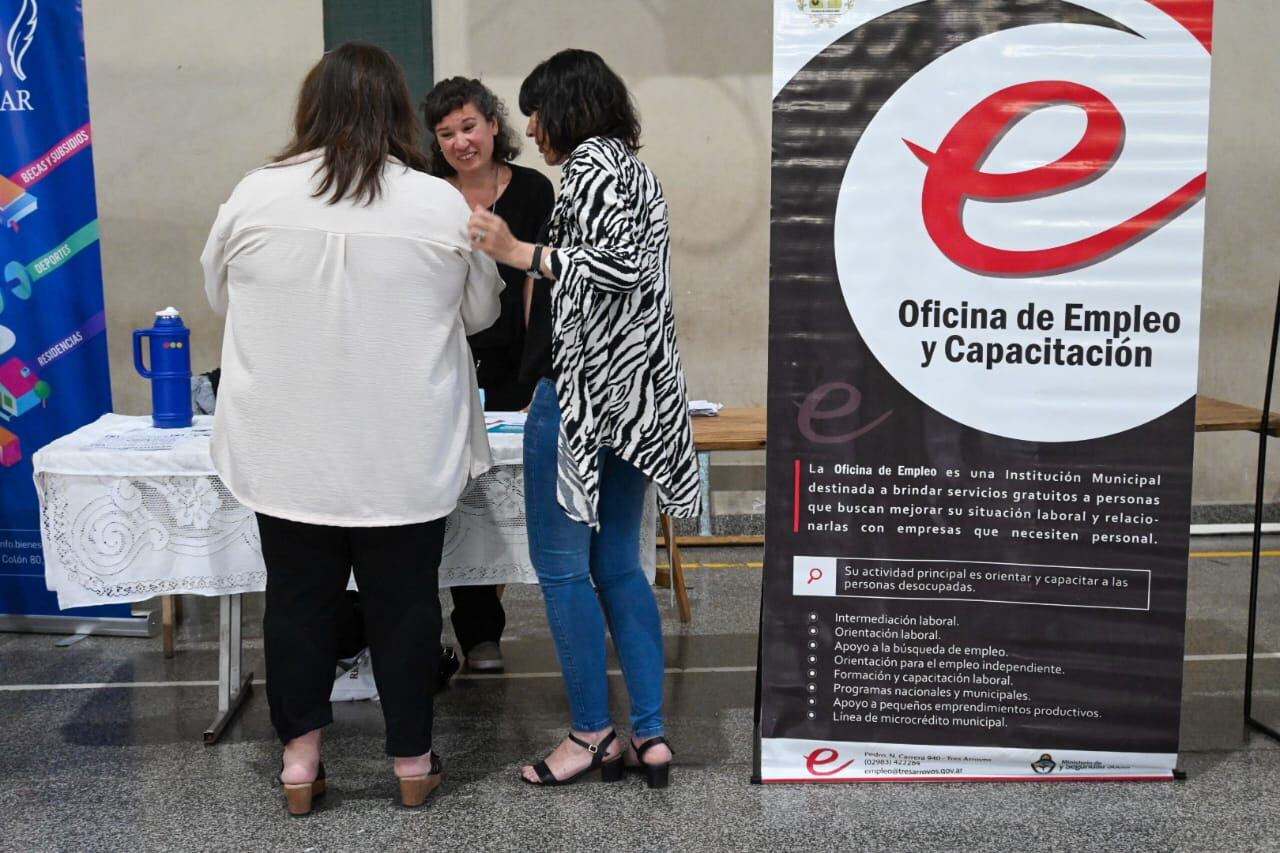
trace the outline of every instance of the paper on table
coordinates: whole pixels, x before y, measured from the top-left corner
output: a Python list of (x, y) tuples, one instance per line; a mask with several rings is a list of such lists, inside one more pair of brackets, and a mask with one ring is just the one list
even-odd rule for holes
[(211, 433), (211, 426), (197, 427), (187, 429), (162, 429), (154, 428), (135, 430), (122, 433), (110, 433), (99, 438), (85, 447), (89, 450), (159, 451), (164, 450), (172, 450), (180, 439), (187, 438), (196, 435), (207, 435)]
[(523, 412), (499, 412), (495, 413), (486, 413), (485, 420), (487, 433), (522, 433), (527, 415)]
[(690, 416), (715, 416), (723, 406), (722, 404), (705, 400), (691, 400), (689, 403)]

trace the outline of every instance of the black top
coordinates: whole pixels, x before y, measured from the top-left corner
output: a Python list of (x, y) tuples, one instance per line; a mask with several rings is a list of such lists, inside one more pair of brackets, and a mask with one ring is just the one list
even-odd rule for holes
[[(538, 376), (527, 381), (522, 368), (522, 358), (526, 344), (523, 294), (526, 271), (498, 263), (498, 271), (505, 284), (501, 297), (501, 314), (493, 326), (467, 338), (477, 365), (478, 384), (485, 391), (485, 409), (497, 411), (518, 411), (529, 404)], [(554, 191), (550, 181), (536, 170), (509, 163), (512, 174), (511, 180), (494, 206), (494, 212), (505, 220), (518, 241), (535, 242), (554, 205)], [(547, 347), (549, 362), (549, 316), (548, 312)]]
[[(544, 278), (534, 280), (528, 325), (526, 330), (523, 357), (519, 371), (520, 383), (532, 389), (542, 377), (554, 379), (551, 353), (552, 339), (552, 319), (551, 280)], [(539, 229), (536, 242), (548, 243), (549, 220)]]

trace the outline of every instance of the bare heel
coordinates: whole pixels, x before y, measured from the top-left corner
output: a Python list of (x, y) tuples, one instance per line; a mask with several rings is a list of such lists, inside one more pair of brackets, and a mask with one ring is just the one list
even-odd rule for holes
[(309, 814), (312, 810), (314, 800), (320, 798), (325, 792), (326, 788), (325, 771), (322, 763), (318, 770), (317, 778), (311, 782), (298, 784), (282, 783), (288, 813), (293, 816), (303, 816)]
[(415, 808), (423, 805), (429, 795), (441, 785), (443, 777), (442, 761), (433, 753), (431, 761), (431, 769), (430, 773), (417, 776), (399, 778), (401, 804), (406, 807)]
[(670, 780), (670, 760), (660, 763), (644, 763), (644, 756), (647, 751), (657, 745), (666, 745), (669, 750), (674, 753), (665, 737), (659, 736), (648, 739), (636, 747), (633, 739), (631, 746), (636, 752), (638, 764), (629, 767), (632, 771), (645, 774), (647, 785), (650, 789), (659, 789), (668, 787)]

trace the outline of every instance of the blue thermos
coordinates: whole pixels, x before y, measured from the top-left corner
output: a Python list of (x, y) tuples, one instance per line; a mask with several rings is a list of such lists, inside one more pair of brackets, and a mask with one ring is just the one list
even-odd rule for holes
[[(140, 375), (151, 380), (154, 426), (160, 428), (182, 428), (192, 426), (190, 331), (183, 323), (179, 313), (175, 308), (169, 307), (157, 313), (153, 328), (134, 331), (133, 351), (135, 367)], [(148, 338), (149, 361), (150, 369), (144, 368), (142, 357), (142, 340)]]

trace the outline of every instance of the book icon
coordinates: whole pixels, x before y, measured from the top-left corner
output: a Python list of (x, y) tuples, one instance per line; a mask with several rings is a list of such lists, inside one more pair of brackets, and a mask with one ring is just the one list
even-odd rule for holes
[(21, 219), (37, 210), (38, 205), (36, 197), (26, 191), (23, 187), (7, 178), (0, 176), (0, 225), (18, 231), (18, 223)]

